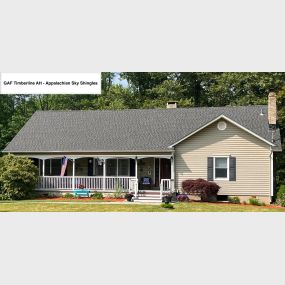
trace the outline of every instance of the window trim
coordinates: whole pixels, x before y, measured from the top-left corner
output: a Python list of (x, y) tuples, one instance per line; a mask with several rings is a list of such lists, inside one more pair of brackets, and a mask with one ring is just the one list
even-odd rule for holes
[[(213, 180), (216, 181), (229, 181), (229, 170), (230, 164), (229, 166), (230, 156), (228, 155), (222, 155), (218, 156), (218, 155), (216, 156), (212, 156), (213, 158)], [(227, 160), (227, 177), (223, 178), (216, 178), (216, 158), (226, 158)]]

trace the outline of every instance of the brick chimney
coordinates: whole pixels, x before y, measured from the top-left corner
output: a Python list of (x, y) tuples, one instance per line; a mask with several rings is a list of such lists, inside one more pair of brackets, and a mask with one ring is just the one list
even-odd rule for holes
[(177, 102), (175, 101), (169, 101), (171, 102), (167, 102), (167, 104), (166, 108), (169, 109), (173, 108), (177, 108)]
[(268, 118), (269, 126), (273, 128), (275, 128), (277, 119), (277, 112), (276, 97), (276, 93), (274, 92), (270, 92), (268, 96)]

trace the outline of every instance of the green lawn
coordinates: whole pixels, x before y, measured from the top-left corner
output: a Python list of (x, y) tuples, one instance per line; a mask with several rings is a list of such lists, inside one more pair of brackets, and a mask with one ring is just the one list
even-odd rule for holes
[(58, 202), (51, 203), (42, 201), (14, 201), (10, 202), (0, 202), (0, 212), (284, 212), (285, 208), (269, 207), (245, 205), (224, 204), (214, 203), (176, 203), (173, 210), (165, 209), (159, 205), (141, 205), (129, 203), (130, 204), (113, 204), (107, 203), (91, 204), (75, 202), (66, 204)]

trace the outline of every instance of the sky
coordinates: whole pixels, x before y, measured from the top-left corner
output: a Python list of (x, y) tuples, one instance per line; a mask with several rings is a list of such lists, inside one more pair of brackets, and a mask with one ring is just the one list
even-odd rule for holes
[(117, 72), (116, 71), (115, 76), (113, 80), (113, 84), (119, 84), (123, 86), (123, 87), (127, 87), (128, 85), (128, 84), (127, 80), (123, 79), (125, 80), (121, 80), (120, 77), (119, 72)]

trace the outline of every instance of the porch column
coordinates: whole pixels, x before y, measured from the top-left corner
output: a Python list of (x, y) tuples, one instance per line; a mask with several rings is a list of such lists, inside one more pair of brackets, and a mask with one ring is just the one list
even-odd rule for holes
[(135, 176), (136, 178), (135, 187), (134, 191), (135, 189), (135, 198), (139, 197), (138, 196), (138, 160), (136, 156), (135, 159)]
[(137, 180), (138, 178), (138, 160), (136, 156), (135, 161), (135, 176)]
[(41, 160), (43, 161), (42, 169), (43, 175), (44, 178), (45, 176), (45, 159)]
[(75, 160), (73, 157), (72, 162), (72, 167), (73, 165), (72, 170), (72, 189), (74, 192), (75, 186)]
[(106, 189), (106, 160), (104, 157), (103, 162), (103, 191), (107, 190)]
[(51, 177), (52, 174), (52, 159), (50, 159), (50, 170), (49, 173)]
[(172, 201), (176, 201), (175, 185), (175, 167), (174, 154), (171, 158), (171, 179), (170, 184), (171, 192), (173, 193), (172, 197)]
[(174, 166), (174, 156), (172, 156), (171, 159), (171, 180), (174, 180), (175, 175)]

